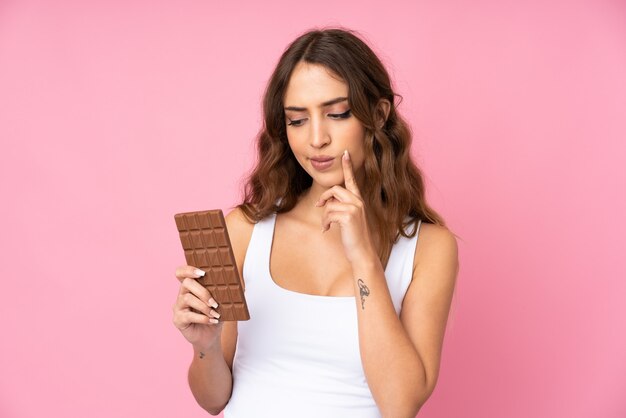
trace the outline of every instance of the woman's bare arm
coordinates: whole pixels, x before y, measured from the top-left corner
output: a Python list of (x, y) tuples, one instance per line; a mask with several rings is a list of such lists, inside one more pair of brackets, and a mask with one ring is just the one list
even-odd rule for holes
[(194, 396), (198, 404), (212, 415), (218, 415), (224, 407), (230, 398), (232, 387), (232, 377), (231, 372), (224, 359), (221, 344), (217, 343), (213, 347), (207, 348), (202, 348), (194, 347), (194, 358), (189, 368), (188, 377), (189, 385)]
[(353, 263), (359, 327), (359, 338), (362, 361), (367, 380), (375, 400), (384, 417), (400, 417), (413, 418), (434, 390), (438, 375), (442, 345), (458, 269), (457, 245), (454, 236), (445, 228), (429, 224), (422, 224), (417, 246), (413, 277), (404, 299), (400, 319), (396, 313), (386, 283), (383, 269), (377, 257), (373, 255)]
[[(188, 379), (190, 388), (198, 404), (212, 415), (217, 415), (222, 411), (230, 399), (233, 385), (232, 368), (237, 340), (237, 321), (226, 321), (217, 325), (222, 327), (221, 336), (213, 345), (205, 347), (193, 346), (193, 358), (189, 368)], [(245, 285), (243, 278), (243, 263), (254, 225), (247, 221), (239, 209), (234, 209), (225, 218), (229, 236), (244, 289)]]
[[(232, 359), (230, 366), (225, 359), (234, 355), (231, 342), (233, 331), (226, 328), (234, 328), (236, 334), (236, 322), (227, 322), (219, 325), (223, 327), (221, 340), (227, 340), (223, 342), (218, 339), (212, 346), (206, 347), (193, 346), (193, 359), (189, 368), (188, 379), (190, 388), (198, 404), (212, 415), (218, 415), (223, 409), (229, 400), (232, 392), (232, 376), (231, 371)], [(224, 344), (229, 349), (223, 349)]]

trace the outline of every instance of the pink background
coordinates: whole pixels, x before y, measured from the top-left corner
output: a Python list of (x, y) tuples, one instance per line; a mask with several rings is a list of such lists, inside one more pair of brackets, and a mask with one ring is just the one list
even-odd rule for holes
[(400, 108), (415, 130), (414, 154), (427, 175), (429, 200), (459, 236), (461, 268), (447, 335), (438, 387), (419, 417), (601, 417), (626, 417), (626, 271), (623, 252), (626, 247), (626, 4), (616, 1), (519, 2), (507, 1), (306, 2), (146, 1), (4, 1), (0, 1), (0, 190), (1, 194), (0, 417), (205, 417), (188, 390), (186, 372), (193, 351), (170, 322), (178, 284), (172, 273), (184, 260), (173, 219), (175, 212), (221, 207), (226, 211), (239, 200), (240, 183), (254, 159), (253, 139), (260, 125), (260, 99), (270, 72), (287, 44), (308, 27), (339, 24), (359, 31), (386, 62), (403, 101)]

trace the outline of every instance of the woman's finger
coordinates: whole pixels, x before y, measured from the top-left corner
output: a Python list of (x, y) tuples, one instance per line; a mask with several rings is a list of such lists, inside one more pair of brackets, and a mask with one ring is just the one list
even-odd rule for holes
[(347, 209), (352, 204), (341, 202), (335, 199), (330, 199), (325, 203), (324, 208), (324, 214), (328, 213), (332, 211), (339, 211)]
[(189, 293), (193, 293), (196, 297), (204, 302), (213, 308), (217, 308), (218, 306), (217, 302), (213, 298), (209, 291), (203, 286), (198, 283), (195, 279), (189, 278), (184, 278), (181, 284), (180, 294), (188, 293), (182, 289), (184, 288), (187, 289)]
[(217, 324), (220, 322), (215, 318), (209, 317), (203, 314), (198, 313), (188, 310), (181, 310), (174, 315), (173, 323), (180, 331), (188, 327), (192, 324)]
[(324, 207), (324, 211), (321, 218), (322, 222), (322, 230), (328, 229), (327, 226), (329, 227), (327, 220), (330, 214), (337, 212), (350, 212), (355, 205), (340, 202), (335, 199), (331, 199), (326, 202)]
[(354, 175), (351, 158), (348, 151), (345, 149), (342, 159), (342, 165), (344, 176), (344, 182), (346, 189), (353, 193), (360, 198), (361, 195)]
[(340, 186), (334, 186), (321, 194), (316, 205), (317, 207), (325, 205), (327, 201), (333, 198), (341, 202), (346, 203), (352, 203), (358, 206), (362, 206), (362, 202), (361, 198), (348, 190)]
[(186, 265), (177, 267), (175, 274), (176, 278), (180, 281), (184, 280), (186, 278), (199, 278), (205, 275), (204, 271), (193, 266)]
[(323, 232), (327, 231), (330, 227), (332, 223), (343, 224), (347, 223), (349, 219), (350, 215), (347, 211), (334, 211), (327, 214), (323, 220), (322, 231)]
[(209, 317), (208, 316), (190, 311), (188, 312), (183, 313), (184, 319), (188, 322), (192, 323), (205, 324), (209, 323), (211, 324), (215, 324), (219, 323), (219, 320), (215, 318)]
[(203, 301), (199, 299), (190, 293), (186, 293), (179, 298), (180, 302), (179, 306), (180, 310), (187, 308), (192, 308), (201, 313), (205, 315), (210, 317), (219, 318), (220, 316), (219, 314)]

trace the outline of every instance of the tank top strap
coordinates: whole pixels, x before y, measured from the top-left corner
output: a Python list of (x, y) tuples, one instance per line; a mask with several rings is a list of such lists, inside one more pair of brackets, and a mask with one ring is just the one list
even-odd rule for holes
[(251, 280), (257, 279), (264, 276), (261, 272), (269, 271), (269, 262), (276, 215), (275, 213), (259, 221), (254, 225), (253, 230), (247, 250), (243, 267), (243, 272), (244, 280), (246, 284)]
[(416, 225), (412, 224), (417, 230), (412, 238), (408, 238), (401, 235), (398, 240), (394, 245), (388, 261), (385, 273), (391, 297), (397, 314), (399, 315), (404, 297), (412, 280), (414, 259), (417, 242), (422, 221), (420, 219)]

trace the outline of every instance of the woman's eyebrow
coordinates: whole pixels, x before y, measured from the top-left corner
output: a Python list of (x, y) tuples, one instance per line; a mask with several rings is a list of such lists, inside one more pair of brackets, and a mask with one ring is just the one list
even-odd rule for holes
[[(348, 98), (346, 97), (338, 97), (321, 103), (319, 107), (324, 107), (328, 106), (344, 101), (348, 100)], [(303, 107), (289, 106), (288, 107), (284, 107), (284, 110), (299, 111), (303, 111), (307, 110), (307, 109)]]

